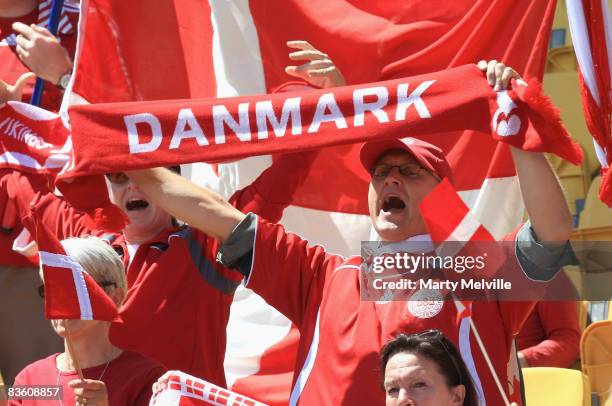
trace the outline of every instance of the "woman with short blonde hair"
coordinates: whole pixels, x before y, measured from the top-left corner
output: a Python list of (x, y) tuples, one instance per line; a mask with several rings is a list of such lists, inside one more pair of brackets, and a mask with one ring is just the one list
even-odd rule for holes
[[(91, 320), (51, 320), (54, 331), (65, 340), (65, 351), (32, 363), (19, 373), (15, 380), (15, 385), (57, 385), (62, 387), (61, 405), (93, 405), (106, 406), (149, 405), (152, 384), (166, 371), (162, 365), (135, 352), (124, 351), (112, 345), (108, 337), (111, 322)], [(126, 297), (127, 284), (123, 263), (111, 246), (99, 238), (89, 237), (87, 238), (71, 238), (61, 242), (67, 254), (82, 266), (104, 290), (118, 307)], [(67, 349), (66, 336), (66, 323), (68, 323), (74, 353), (82, 370), (85, 380), (81, 381), (78, 377), (75, 366), (75, 361)], [(9, 405), (35, 405), (38, 401), (22, 399), (9, 400)]]

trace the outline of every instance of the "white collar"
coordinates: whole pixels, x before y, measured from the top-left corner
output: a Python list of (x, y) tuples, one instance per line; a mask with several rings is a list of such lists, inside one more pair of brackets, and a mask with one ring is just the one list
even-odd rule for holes
[(429, 234), (421, 234), (419, 235), (411, 236), (405, 240), (396, 242), (387, 242), (381, 241), (380, 240), (375, 253), (379, 255), (387, 253), (403, 252), (412, 253), (425, 253), (434, 251), (434, 246), (431, 238)]

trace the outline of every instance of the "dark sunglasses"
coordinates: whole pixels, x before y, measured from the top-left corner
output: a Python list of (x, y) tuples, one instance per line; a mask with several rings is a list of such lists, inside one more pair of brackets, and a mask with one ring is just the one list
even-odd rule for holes
[(464, 381), (463, 376), (459, 367), (459, 365), (456, 359), (452, 354), (445, 343), (443, 333), (439, 330), (435, 330), (433, 329), (412, 335), (416, 337), (429, 339), (433, 341), (441, 344), (448, 357), (449, 357), (459, 378), (459, 384), (463, 385)]
[[(106, 288), (111, 287), (116, 288), (118, 287), (117, 283), (113, 282), (97, 282), (97, 284), (103, 288)], [(45, 298), (45, 293), (44, 284), (43, 284), (38, 287), (38, 293), (41, 298)]]
[[(125, 184), (129, 179), (128, 175), (124, 172), (118, 172), (114, 173), (109, 173), (105, 174), (105, 175), (110, 182), (114, 184)], [(181, 173), (181, 169), (180, 164), (176, 166), (167, 167), (167, 170), (168, 169), (180, 175)]]
[(118, 172), (114, 173), (108, 173), (105, 175), (110, 182), (114, 184), (124, 184), (129, 181), (129, 178), (126, 173), (122, 172)]
[(421, 175), (423, 171), (428, 171), (420, 165), (413, 163), (408, 163), (403, 165), (398, 165), (378, 164), (370, 169), (370, 174), (373, 178), (378, 179), (383, 179), (387, 177), (391, 172), (395, 168), (397, 168), (400, 174), (406, 177), (417, 177)]

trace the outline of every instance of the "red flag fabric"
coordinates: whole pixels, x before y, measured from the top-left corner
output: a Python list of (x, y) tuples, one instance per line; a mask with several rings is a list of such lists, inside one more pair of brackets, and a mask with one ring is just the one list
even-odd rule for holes
[(166, 388), (153, 396), (150, 403), (151, 406), (198, 406), (202, 405), (217, 406), (267, 406), (262, 403), (195, 377), (179, 371), (171, 371), (164, 376), (169, 379)]
[(40, 265), (43, 271), (45, 295), (45, 315), (47, 319), (72, 319), (114, 321), (117, 316), (117, 308), (112, 300), (88, 273), (84, 270), (80, 264), (66, 254), (61, 244), (57, 239), (37, 218), (34, 209), (33, 214), (36, 230), (36, 241), (38, 245)]
[[(506, 0), (475, 1), (465, 0), (451, 2), (437, 1), (403, 3), (399, 5), (394, 1), (371, 2), (366, 0), (329, 2), (320, 0), (306, 2), (298, 0), (273, 0), (265, 3), (251, 2), (250, 11), (257, 31), (267, 90), (287, 80), (283, 67), (294, 63), (287, 58), (286, 40), (305, 39), (330, 56), (343, 73), (349, 83), (361, 83), (426, 73), (477, 61), (496, 59), (513, 67), (526, 78), (542, 78), (556, 0), (519, 3)], [(367, 192), (368, 175), (357, 163), (359, 146), (323, 150), (308, 180), (291, 203), (315, 209), (367, 214), (367, 205), (361, 197)], [(498, 179), (513, 176), (514, 170), (507, 148), (488, 139), (470, 138), (468, 132), (424, 136), (423, 139), (444, 149), (456, 176), (458, 190), (466, 191), (480, 189), (484, 179)], [(346, 194), (338, 195), (338, 188), (349, 189)], [(330, 188), (319, 188), (320, 184), (328, 184)], [(334, 173), (333, 179), (329, 179), (328, 173)], [(345, 170), (338, 170), (340, 162)]]
[(609, 170), (612, 160), (612, 93), (611, 80), (612, 52), (612, 18), (606, 3), (598, 0), (567, 0), (567, 6), (569, 23), (575, 52), (578, 60), (582, 99), (587, 126), (594, 139), (594, 146), (602, 166), (602, 179), (599, 196), (603, 202), (612, 208), (612, 175)]
[(209, 3), (195, 0), (181, 0), (179, 5), (175, 0), (157, 0), (154, 6), (148, 1), (88, 0), (81, 2), (82, 11), (79, 32), (80, 41), (76, 64), (78, 71), (74, 78), (73, 91), (80, 96), (77, 100), (92, 103), (143, 100), (151, 100), (206, 97), (215, 95), (216, 85), (212, 60), (213, 32), (212, 25), (205, 20), (211, 13)]

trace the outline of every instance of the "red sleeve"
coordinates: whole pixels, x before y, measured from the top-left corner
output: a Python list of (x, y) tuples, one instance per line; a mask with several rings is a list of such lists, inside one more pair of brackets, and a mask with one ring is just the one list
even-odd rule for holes
[[(559, 301), (557, 302), (539, 302), (534, 310), (538, 319), (545, 338), (537, 344), (521, 350), (528, 362), (530, 367), (549, 367), (568, 368), (575, 362), (579, 355), (579, 349), (580, 335), (577, 315), (576, 302), (570, 301)], [(522, 331), (521, 335), (525, 334), (529, 335), (530, 331)], [(528, 326), (535, 327), (530, 324)]]
[(35, 200), (37, 193), (41, 193), (36, 201), (37, 211), (43, 222), (60, 240), (65, 238), (100, 233), (95, 233), (84, 225), (82, 214), (73, 208), (61, 197), (55, 196), (46, 176), (30, 174), (10, 170), (2, 172), (0, 183), (0, 193), (6, 194), (15, 205), (19, 218), (29, 230), (33, 234), (27, 221), (23, 221), (31, 212), (30, 205)]
[(247, 286), (263, 297), (267, 302), (278, 310), (300, 327), (307, 314), (311, 312), (316, 313), (321, 300), (326, 281), (336, 267), (345, 260), (341, 257), (327, 254), (321, 246), (310, 247), (307, 242), (295, 234), (286, 232), (282, 226), (258, 220), (256, 235), (253, 251), (252, 265), (247, 282)]
[(230, 199), (230, 203), (239, 210), (245, 213), (251, 212), (270, 222), (279, 222), (283, 214), (284, 209), (291, 203), (293, 195), (307, 177), (316, 152), (286, 154), (275, 156), (273, 164), (268, 168), (250, 185), (235, 193)]

